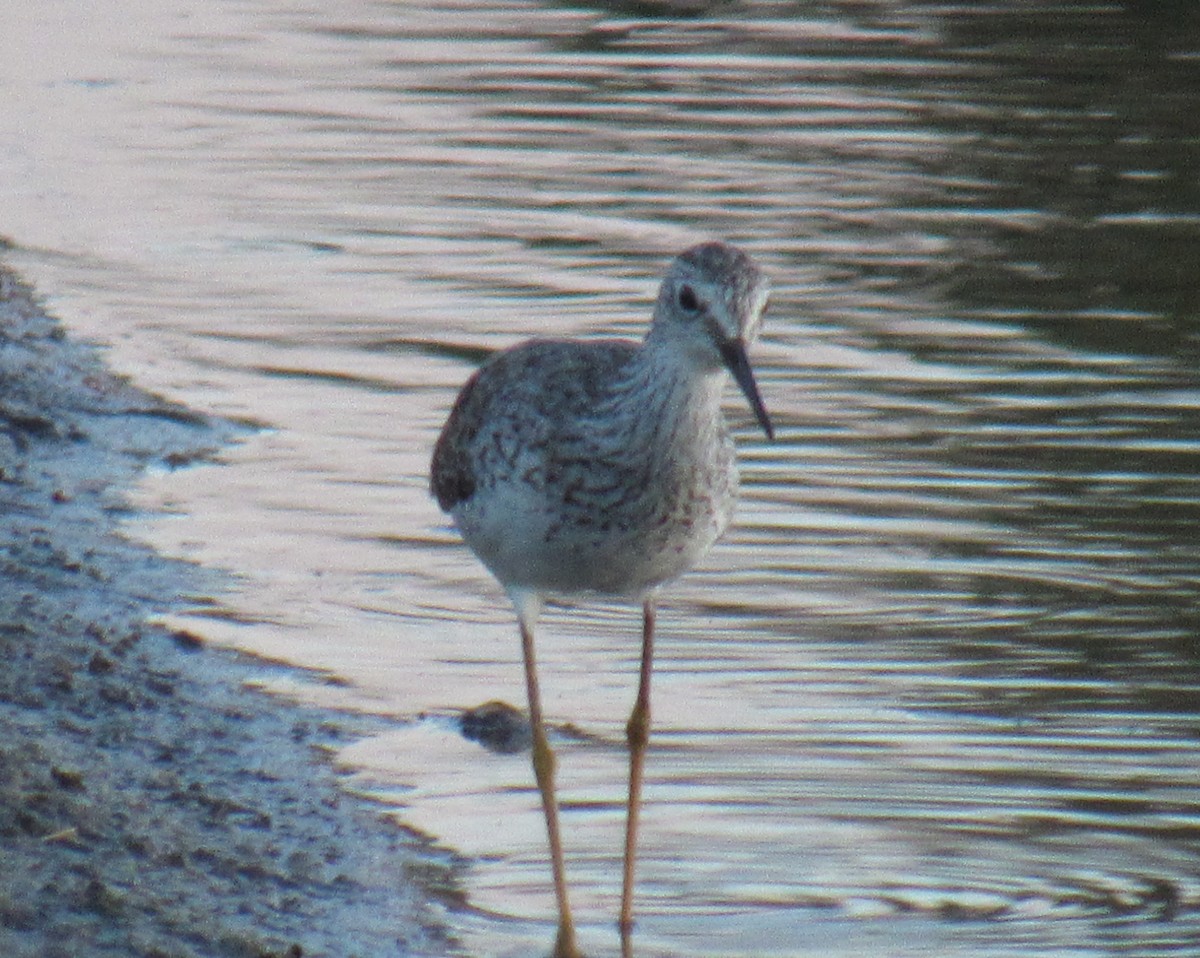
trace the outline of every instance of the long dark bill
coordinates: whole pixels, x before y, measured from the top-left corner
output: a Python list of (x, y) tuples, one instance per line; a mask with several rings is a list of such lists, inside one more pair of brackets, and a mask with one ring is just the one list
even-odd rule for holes
[(725, 364), (748, 401), (752, 410), (768, 439), (773, 440), (774, 436), (773, 429), (769, 416), (763, 404), (748, 358), (745, 345), (740, 339), (723, 341), (719, 347)]

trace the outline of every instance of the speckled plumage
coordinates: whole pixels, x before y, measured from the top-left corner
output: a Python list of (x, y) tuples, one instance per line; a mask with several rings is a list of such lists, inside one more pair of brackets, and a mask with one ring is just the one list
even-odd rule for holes
[(554, 783), (555, 760), (544, 730), (534, 648), (534, 627), (544, 598), (590, 592), (640, 598), (643, 603), (642, 657), (637, 699), (626, 730), (631, 754), (620, 925), (626, 954), (632, 923), (632, 889), (643, 763), (648, 737), (655, 589), (696, 564), (728, 526), (735, 506), (738, 480), (734, 448), (720, 406), (723, 385), (732, 374), (768, 437), (773, 434), (745, 353), (757, 334), (769, 290), (764, 277), (745, 254), (723, 243), (708, 243), (688, 249), (672, 263), (660, 287), (650, 331), (641, 343), (621, 340), (533, 340), (493, 356), (464, 386), (434, 448), (430, 489), (470, 547), (509, 592), (519, 619), (529, 705), (533, 762), (547, 825), (560, 922), (553, 958), (579, 958), (567, 892)]
[[(729, 342), (753, 338), (766, 293), (765, 280), (745, 255), (723, 244), (707, 244), (684, 253), (664, 282), (650, 333), (642, 343), (620, 340), (535, 340), (498, 354), (473, 375), (461, 392), (434, 451), (431, 486), (441, 508), (450, 513), (468, 545), (506, 587), (550, 596), (589, 592), (637, 597), (692, 567), (724, 531), (732, 515), (738, 487), (734, 450), (719, 406), (727, 371), (712, 335), (723, 331)], [(696, 295), (708, 283), (709, 309), (738, 324), (727, 331), (716, 318), (707, 328), (701, 316), (683, 325), (676, 298), (683, 283)], [(698, 326), (698, 345), (682, 334), (690, 323)]]

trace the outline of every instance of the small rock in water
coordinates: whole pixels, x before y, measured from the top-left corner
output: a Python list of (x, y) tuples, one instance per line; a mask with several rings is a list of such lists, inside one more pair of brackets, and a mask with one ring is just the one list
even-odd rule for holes
[(497, 753), (508, 754), (520, 752), (529, 748), (531, 743), (531, 731), (528, 719), (522, 711), (503, 701), (494, 700), (463, 712), (460, 721), (461, 732), (465, 738), (478, 742), (486, 748)]

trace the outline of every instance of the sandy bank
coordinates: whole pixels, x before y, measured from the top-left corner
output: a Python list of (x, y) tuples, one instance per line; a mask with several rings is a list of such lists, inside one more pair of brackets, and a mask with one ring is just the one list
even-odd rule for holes
[(177, 468), (219, 449), (236, 435), (237, 426), (204, 419), (145, 394), (107, 372), (93, 349), (68, 341), (14, 275), (0, 267), (0, 864), (0, 954), (7, 956), (328, 956), (440, 955), (454, 952), (437, 922), (434, 886), (453, 887), (451, 869), (419, 841), (389, 824), (366, 802), (340, 791), (328, 750), (366, 727), (350, 718), (292, 706), (243, 687), (267, 668), (151, 624), (148, 618), (214, 586), (203, 571), (167, 560), (119, 535), (124, 489), (148, 466)]

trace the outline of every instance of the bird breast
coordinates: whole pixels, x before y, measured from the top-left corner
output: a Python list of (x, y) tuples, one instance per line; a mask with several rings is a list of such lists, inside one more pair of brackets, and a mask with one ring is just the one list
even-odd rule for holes
[(637, 596), (697, 564), (729, 523), (736, 498), (737, 475), (734, 451), (719, 406), (723, 376), (682, 376), (677, 370), (640, 367), (632, 362), (607, 390), (598, 391), (574, 409), (509, 408), (507, 416), (491, 416), (472, 439), (470, 452), (476, 464), (473, 494), (451, 508), (464, 539), (502, 583), (548, 593), (595, 592)]

